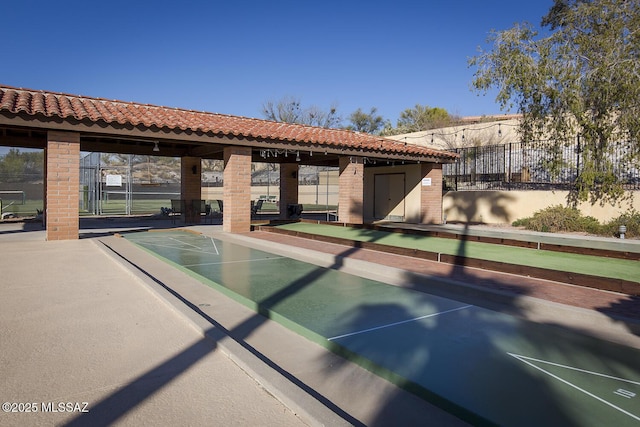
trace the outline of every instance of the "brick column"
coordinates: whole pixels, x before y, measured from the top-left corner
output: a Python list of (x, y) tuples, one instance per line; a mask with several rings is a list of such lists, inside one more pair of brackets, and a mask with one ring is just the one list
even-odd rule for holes
[(421, 165), (421, 174), (423, 178), (421, 186), (421, 202), (420, 211), (421, 223), (425, 223), (442, 224), (442, 164), (430, 163)]
[(299, 183), (298, 178), (298, 173), (299, 167), (297, 163), (282, 163), (280, 166), (280, 184), (279, 207), (280, 212), (279, 217), (281, 219), (289, 219), (287, 208), (289, 204), (297, 204), (298, 202)]
[(46, 151), (46, 198), (45, 202), (46, 216), (46, 240), (71, 240), (79, 238), (79, 199), (80, 137), (79, 133), (53, 131), (49, 131), (47, 135), (48, 140)]
[(224, 174), (223, 203), (224, 207), (223, 218), (223, 231), (234, 233), (241, 233), (250, 231), (251, 211), (251, 147), (238, 147), (232, 146), (224, 148)]
[(185, 222), (190, 223), (200, 223), (200, 216), (201, 184), (201, 158), (186, 156), (181, 158), (181, 199), (185, 200), (185, 212), (183, 213)]
[(339, 162), (340, 173), (339, 178), (339, 197), (338, 218), (340, 222), (355, 224), (363, 224), (363, 212), (364, 208), (363, 204), (364, 186), (364, 168), (363, 159), (355, 157), (340, 157)]

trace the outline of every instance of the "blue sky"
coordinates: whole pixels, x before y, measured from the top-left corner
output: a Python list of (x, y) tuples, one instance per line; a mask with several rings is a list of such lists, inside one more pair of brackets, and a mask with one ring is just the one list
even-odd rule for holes
[(87, 1), (5, 0), (0, 6), (5, 38), (0, 84), (227, 114), (262, 118), (261, 107), (268, 100), (276, 101), (287, 95), (299, 98), (304, 106), (314, 105), (327, 110), (333, 103), (344, 118), (358, 108), (368, 111), (372, 107), (395, 125), (400, 112), (417, 104), (446, 108), (450, 113), (464, 116), (501, 113), (492, 95), (484, 96), (469, 90), (474, 70), (467, 67), (467, 61), (485, 41), (490, 30), (504, 30), (519, 22), (527, 21), (537, 26), (552, 5), (554, 0), (515, 1), (511, 0), (458, 1), (454, 0), (325, 0), (321, 1), (301, 0), (154, 1), (132, 0)]

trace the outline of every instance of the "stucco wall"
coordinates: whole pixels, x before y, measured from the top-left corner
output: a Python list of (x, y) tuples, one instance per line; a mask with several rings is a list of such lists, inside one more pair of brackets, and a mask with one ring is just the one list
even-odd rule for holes
[[(443, 214), (448, 222), (479, 222), (495, 224), (506, 224), (511, 223), (517, 219), (532, 216), (535, 212), (554, 205), (567, 205), (567, 191), (458, 191), (445, 193), (443, 197)], [(626, 202), (621, 206), (608, 206), (592, 205), (588, 203), (583, 203), (578, 206), (583, 215), (593, 216), (601, 222), (605, 222), (618, 216), (628, 210), (630, 206)], [(640, 211), (640, 191), (635, 191), (633, 195), (633, 202), (631, 206)]]

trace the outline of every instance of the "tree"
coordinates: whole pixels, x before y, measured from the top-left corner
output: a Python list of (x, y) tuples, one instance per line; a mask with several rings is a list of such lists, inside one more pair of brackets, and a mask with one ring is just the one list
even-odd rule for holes
[(433, 108), (417, 104), (414, 108), (410, 108), (402, 111), (398, 120), (396, 128), (392, 128), (388, 126), (383, 130), (383, 134), (388, 135), (392, 135), (415, 132), (438, 128), (447, 126), (451, 124), (453, 119), (445, 109), (437, 107)]
[(31, 152), (23, 152), (16, 148), (11, 148), (4, 156), (0, 156), (0, 182), (14, 183), (23, 182), (28, 182), (42, 179), (44, 163), (44, 156), (43, 151)]
[(288, 96), (276, 101), (268, 101), (263, 104), (262, 109), (262, 113), (266, 119), (279, 122), (302, 124), (327, 128), (339, 128), (342, 122), (342, 118), (337, 114), (337, 108), (333, 105), (326, 111), (314, 105), (305, 109), (302, 108), (300, 100), (297, 98)]
[(555, 140), (559, 145), (573, 143), (578, 136), (580, 140), (582, 169), (578, 174), (570, 199), (574, 202), (588, 200), (603, 203), (621, 201), (624, 197), (623, 184), (614, 172), (616, 166), (611, 159), (611, 153), (616, 143), (625, 140), (631, 145), (621, 160), (630, 166), (638, 163), (640, 156), (638, 141), (640, 128), (640, 0), (555, 0), (555, 4), (541, 22), (549, 30), (542, 36), (529, 24), (518, 24), (505, 31), (493, 32), (488, 40), (494, 47), (470, 59), (469, 64), (477, 68), (473, 82), (474, 89), (485, 92), (492, 88), (498, 89), (497, 100), (504, 111), (515, 107), (523, 116), (519, 129), (525, 142), (543, 138)]
[(385, 124), (383, 116), (377, 115), (377, 107), (372, 107), (369, 113), (365, 113), (359, 108), (348, 117), (351, 124), (347, 126), (347, 129), (359, 132), (363, 132), (371, 134), (378, 134)]

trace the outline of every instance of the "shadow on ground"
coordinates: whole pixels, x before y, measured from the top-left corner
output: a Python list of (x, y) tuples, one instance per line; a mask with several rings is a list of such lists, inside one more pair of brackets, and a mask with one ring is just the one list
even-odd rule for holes
[[(509, 379), (523, 376), (522, 362), (514, 359), (502, 364), (499, 372), (485, 370), (477, 362), (481, 353), (493, 363), (495, 358), (504, 356), (504, 319), (479, 310), (461, 310), (455, 314), (456, 322), (468, 327), (452, 330), (451, 318), (435, 317), (426, 322), (414, 322), (411, 337), (401, 337), (388, 327), (378, 333), (383, 337), (371, 339), (364, 334), (346, 343), (334, 341), (328, 342), (326, 347), (342, 357), (342, 363), (332, 364), (325, 360), (326, 374), (348, 390), (349, 382), (341, 373), (351, 361), (381, 375), (402, 388), (471, 424), (493, 424), (491, 410), (498, 408), (507, 412), (506, 419), (517, 419), (520, 425), (539, 422), (527, 414), (542, 414), (560, 425), (575, 425), (575, 409), (566, 407), (556, 390), (534, 370), (525, 371), (527, 390), (520, 401), (518, 384), (511, 384)], [(400, 392), (390, 396), (368, 420), (357, 419), (342, 407), (342, 402), (333, 402), (246, 342), (246, 338), (257, 331), (273, 314), (273, 308), (317, 282), (331, 270), (341, 270), (346, 258), (360, 250), (351, 246), (335, 256), (330, 268), (318, 267), (301, 277), (294, 278), (282, 289), (258, 301), (258, 313), (229, 331), (173, 290), (171, 284), (159, 282), (151, 272), (141, 271), (177, 297), (212, 324), (206, 339), (184, 350), (173, 358), (154, 368), (94, 406), (90, 414), (82, 414), (68, 425), (113, 423), (170, 382), (211, 351), (215, 351), (218, 341), (230, 337), (265, 363), (352, 425), (391, 425), (400, 421), (406, 425), (424, 424), (425, 420), (413, 419)], [(571, 341), (564, 339), (575, 332), (551, 323), (531, 326), (517, 323), (509, 326), (511, 333), (536, 344), (532, 351), (542, 356), (565, 355), (568, 364), (579, 366), (583, 354), (600, 355), (602, 365), (613, 366), (614, 373), (622, 377), (635, 362), (613, 351), (603, 355), (594, 345), (597, 341), (580, 338)], [(343, 321), (356, 328), (372, 319), (412, 318), (406, 307), (396, 304), (380, 303), (361, 305)], [(452, 297), (455, 293), (447, 293), (447, 286), (432, 278), (406, 273), (403, 286), (424, 292), (424, 301), (437, 312), (446, 312), (451, 306), (443, 299), (427, 298), (427, 292)], [(526, 295), (526, 288), (519, 287), (515, 275), (513, 281), (500, 283), (511, 292), (498, 302), (504, 311), (517, 315), (521, 312), (520, 295)], [(467, 241), (463, 238), (459, 242), (457, 253), (461, 263), (452, 268), (449, 279), (473, 284), (478, 279), (464, 267)], [(476, 215), (473, 206), (460, 206), (461, 211), (470, 219)], [(551, 327), (560, 339), (549, 341), (545, 327)], [(470, 386), (460, 387), (469, 378), (474, 378)], [(476, 296), (466, 296), (466, 302), (477, 301)], [(492, 201), (498, 207), (506, 201)], [(482, 413), (488, 407), (490, 413)]]

